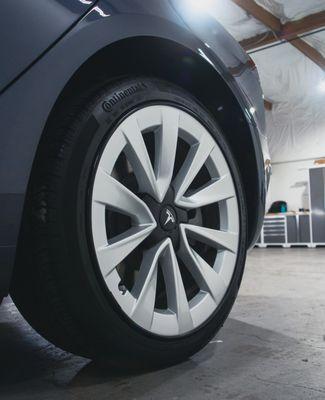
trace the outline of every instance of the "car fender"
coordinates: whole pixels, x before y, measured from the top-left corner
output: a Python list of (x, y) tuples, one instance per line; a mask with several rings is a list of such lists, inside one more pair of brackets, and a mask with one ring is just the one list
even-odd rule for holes
[[(122, 2), (110, 0), (101, 0), (63, 37), (6, 89), (0, 97), (0, 110), (1, 130), (6, 133), (0, 136), (0, 204), (0, 263), (4, 279), (0, 278), (0, 294), (8, 290), (8, 278), (11, 274), (6, 272), (13, 267), (18, 237), (27, 187), (33, 162), (41, 136), (52, 109), (61, 92), (74, 74), (88, 59), (102, 49), (121, 40), (137, 36), (150, 36), (169, 40), (188, 48), (214, 67), (217, 72), (222, 75), (235, 94), (243, 109), (250, 125), (255, 145), (260, 146), (255, 122), (249, 110), (252, 104), (236, 82), (233, 72), (234, 65), (225, 65), (211, 48), (204, 46), (204, 42), (197, 37), (177, 14), (170, 4), (170, 11), (167, 7), (159, 8), (159, 2), (143, 1)], [(124, 4), (130, 4), (129, 8)]]
[(50, 47), (54, 45), (73, 26), (77, 23), (98, 0), (88, 0), (84, 1), (76, 0), (35, 0), (31, 1), (11, 0), (1, 0), (0, 25), (0, 53), (2, 56), (0, 66), (0, 93), (26, 70)]

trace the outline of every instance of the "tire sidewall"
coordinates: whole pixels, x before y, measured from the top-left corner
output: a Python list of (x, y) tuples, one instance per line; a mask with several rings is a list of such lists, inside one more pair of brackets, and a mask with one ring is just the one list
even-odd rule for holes
[[(246, 255), (246, 233), (247, 227), (245, 201), (238, 170), (227, 143), (217, 123), (210, 113), (189, 94), (175, 86), (161, 80), (142, 78), (135, 78), (110, 84), (99, 91), (87, 105), (86, 110), (74, 130), (75, 134), (64, 151), (69, 152), (63, 167), (59, 214), (60, 229), (64, 234), (59, 245), (62, 257), (58, 265), (59, 280), (65, 280), (65, 299), (71, 312), (84, 332), (95, 356), (99, 354), (113, 354), (117, 357), (138, 360), (140, 356), (149, 361), (155, 360), (180, 359), (189, 356), (201, 348), (212, 338), (228, 316), (238, 292), (243, 273)], [(210, 318), (196, 330), (182, 337), (168, 338), (149, 333), (132, 322), (123, 312), (109, 291), (100, 272), (93, 246), (91, 230), (91, 195), (95, 171), (104, 147), (117, 126), (123, 119), (140, 108), (155, 104), (162, 104), (177, 107), (189, 113), (202, 123), (213, 136), (225, 156), (233, 177), (237, 193), (240, 221), (240, 235), (238, 255), (235, 270), (226, 294), (219, 306)]]

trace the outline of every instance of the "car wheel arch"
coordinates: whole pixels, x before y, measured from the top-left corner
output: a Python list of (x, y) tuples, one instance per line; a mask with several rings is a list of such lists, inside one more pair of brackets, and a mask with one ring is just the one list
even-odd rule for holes
[[(259, 180), (253, 140), (250, 126), (244, 111), (235, 95), (219, 72), (205, 59), (201, 55), (178, 43), (165, 38), (150, 36), (142, 36), (119, 40), (101, 49), (83, 63), (70, 78), (59, 95), (49, 115), (40, 143), (49, 124), (60, 114), (60, 110), (76, 96), (86, 90), (90, 82), (96, 82), (101, 85), (105, 82), (126, 76), (135, 75), (149, 76), (164, 79), (181, 87), (189, 92), (199, 100), (211, 113), (221, 127), (231, 148), (240, 170), (244, 185), (248, 214), (248, 241), (250, 245), (254, 239), (258, 217), (257, 213), (259, 194)], [(127, 62), (124, 55), (128, 53)], [(148, 63), (148, 55), (150, 55), (150, 63)]]

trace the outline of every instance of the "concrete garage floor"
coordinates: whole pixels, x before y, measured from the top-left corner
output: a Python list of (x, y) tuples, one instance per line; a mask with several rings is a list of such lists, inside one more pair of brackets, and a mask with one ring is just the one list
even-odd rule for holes
[(325, 249), (256, 249), (250, 254), (239, 298), (227, 322), (216, 338), (200, 353), (182, 364), (164, 370), (144, 372), (138, 374), (101, 369), (89, 361), (66, 353), (49, 344), (32, 330), (23, 320), (10, 300), (6, 300), (0, 311), (0, 399), (61, 399), (97, 399), (156, 399), (190, 399), (291, 400), (325, 399)]

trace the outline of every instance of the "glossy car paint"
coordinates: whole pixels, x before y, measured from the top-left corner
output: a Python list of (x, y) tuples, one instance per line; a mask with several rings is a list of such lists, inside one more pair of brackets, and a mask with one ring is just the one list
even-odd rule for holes
[[(255, 204), (256, 214), (251, 228), (250, 244), (254, 243), (263, 219), (266, 190), (264, 168), (264, 158), (268, 157), (266, 143), (263, 134), (265, 124), (261, 89), (254, 69), (249, 59), (240, 47), (224, 30), (221, 26), (209, 17), (201, 16), (195, 19), (186, 1), (152, 0), (102, 0), (95, 2), (88, 0), (38, 0), (42, 8), (42, 23), (35, 22), (35, 15), (29, 12), (30, 1), (6, 0), (1, 9), (1, 19), (12, 18), (12, 25), (0, 25), (1, 36), (7, 38), (5, 46), (0, 43), (0, 55), (9, 49), (12, 54), (18, 53), (17, 57), (11, 56), (0, 68), (7, 72), (1, 82), (0, 109), (1, 132), (0, 137), (0, 297), (8, 293), (10, 278), (16, 255), (16, 250), (25, 197), (32, 165), (43, 130), (53, 107), (60, 94), (75, 72), (92, 56), (105, 47), (124, 39), (135, 37), (154, 37), (172, 41), (188, 49), (199, 56), (219, 73), (230, 87), (240, 104), (250, 130), (255, 150), (256, 168), (258, 175), (255, 184), (259, 194)], [(25, 27), (23, 42), (18, 37), (19, 31), (12, 31), (9, 27), (21, 25)], [(62, 16), (65, 23), (58, 23), (61, 13), (68, 15)], [(56, 19), (52, 14), (52, 8), (56, 9)], [(13, 13), (14, 2), (17, 12)]]
[(52, 0), (48, 1), (40, 0), (1, 0), (0, 22), (1, 36), (1, 58), (0, 91), (4, 91), (6, 86), (21, 73), (50, 46), (58, 40), (75, 23), (90, 9), (96, 0), (88, 0), (84, 1), (76, 0)]

